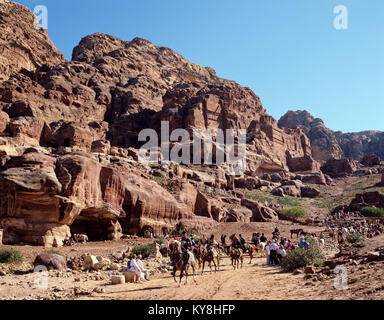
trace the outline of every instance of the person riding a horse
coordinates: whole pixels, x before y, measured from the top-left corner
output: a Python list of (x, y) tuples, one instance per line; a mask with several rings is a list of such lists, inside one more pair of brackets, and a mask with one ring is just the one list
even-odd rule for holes
[(254, 233), (252, 236), (252, 242), (254, 245), (258, 245), (260, 242), (260, 234), (258, 233)]
[(245, 251), (247, 251), (249, 248), (249, 246), (246, 241), (240, 233), (239, 235), (241, 248)]
[(221, 243), (224, 248), (226, 245), (226, 237), (228, 236), (224, 235), (221, 235)]
[(235, 234), (230, 238), (232, 238), (232, 242), (231, 246), (235, 248), (240, 248), (241, 246), (241, 244), (239, 240)]
[(207, 242), (207, 248), (208, 250), (212, 250), (213, 247), (217, 246), (217, 243), (214, 236), (215, 235), (211, 235), (210, 239)]
[(181, 247), (186, 250), (190, 250), (189, 249), (191, 246), (191, 242), (190, 238), (187, 237), (187, 233), (185, 232), (183, 232), (182, 235), (182, 237), (180, 241), (181, 241)]

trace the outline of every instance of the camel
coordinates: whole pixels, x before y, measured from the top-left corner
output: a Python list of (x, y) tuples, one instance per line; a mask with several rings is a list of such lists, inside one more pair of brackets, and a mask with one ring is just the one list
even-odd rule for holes
[(176, 271), (180, 271), (179, 287), (181, 287), (181, 283), (184, 271), (186, 275), (186, 280), (185, 284), (187, 284), (188, 278), (188, 270), (191, 265), (193, 272), (193, 279), (196, 283), (195, 274), (195, 257), (192, 252), (186, 250), (182, 250), (181, 246), (177, 243), (173, 243), (170, 247), (172, 251), (170, 256), (173, 267), (173, 274), (174, 280), (177, 284), (176, 275)]

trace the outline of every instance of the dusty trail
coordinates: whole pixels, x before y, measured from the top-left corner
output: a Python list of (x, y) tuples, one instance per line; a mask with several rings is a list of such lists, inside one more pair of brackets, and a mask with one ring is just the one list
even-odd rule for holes
[[(159, 300), (236, 300), (291, 299), (300, 299), (311, 297), (314, 289), (303, 286), (302, 275), (294, 276), (289, 273), (282, 273), (279, 267), (271, 267), (264, 265), (265, 258), (254, 259), (251, 265), (249, 262), (249, 257), (245, 258), (244, 264), (242, 269), (234, 270), (230, 263), (230, 259), (225, 257), (220, 271), (216, 272), (210, 271), (201, 276), (201, 270), (197, 270), (196, 283), (194, 283), (192, 277), (189, 277), (187, 286), (183, 283), (181, 288), (175, 283), (172, 277), (168, 274), (156, 278), (145, 284), (127, 284), (116, 286), (105, 285), (105, 293), (98, 295), (94, 295), (92, 299)], [(322, 299), (318, 295), (317, 299)]]

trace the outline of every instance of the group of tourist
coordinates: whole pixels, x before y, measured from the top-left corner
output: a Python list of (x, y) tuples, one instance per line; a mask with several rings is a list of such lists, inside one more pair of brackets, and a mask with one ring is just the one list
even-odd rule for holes
[(334, 221), (346, 220), (355, 219), (359, 219), (365, 217), (359, 212), (337, 212), (322, 220), (322, 222), (323, 224), (328, 223)]
[(363, 237), (370, 238), (381, 235), (383, 232), (383, 226), (378, 223), (370, 223), (366, 220), (362, 220), (364, 221), (352, 222), (353, 221), (343, 223), (342, 225), (333, 225), (327, 226), (331, 237), (335, 237), (337, 234), (337, 239), (339, 243), (344, 242), (349, 234), (356, 233), (360, 233)]

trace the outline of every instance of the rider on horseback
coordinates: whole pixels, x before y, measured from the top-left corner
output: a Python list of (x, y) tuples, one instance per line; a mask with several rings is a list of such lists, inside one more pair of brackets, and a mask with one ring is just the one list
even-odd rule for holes
[(247, 244), (245, 239), (243, 238), (241, 234), (239, 234), (241, 248), (245, 251), (247, 250), (248, 244)]
[(190, 238), (187, 237), (187, 233), (185, 232), (183, 232), (182, 235), (182, 237), (180, 241), (181, 241), (181, 245), (182, 249), (189, 250), (189, 249), (191, 246), (191, 242)]
[(260, 242), (260, 234), (258, 233), (254, 233), (252, 237), (252, 242), (254, 245), (258, 245)]

